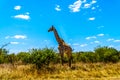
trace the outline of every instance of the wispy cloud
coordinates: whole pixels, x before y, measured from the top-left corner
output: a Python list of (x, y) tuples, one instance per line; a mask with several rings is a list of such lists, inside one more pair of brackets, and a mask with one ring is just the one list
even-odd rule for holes
[(96, 0), (92, 0), (91, 3), (92, 4), (98, 3), (97, 2)]
[(6, 36), (5, 39), (9, 39), (10, 37), (11, 36)]
[(105, 27), (104, 26), (99, 26), (96, 28), (100, 29)]
[(97, 8), (93, 7), (90, 9), (94, 10)]
[(55, 10), (57, 11), (61, 11), (60, 5), (56, 5)]
[(84, 3), (84, 8), (90, 8), (91, 6), (91, 4), (87, 3), (85, 5)]
[[(92, 0), (91, 2), (87, 3), (84, 4), (83, 8), (91, 8), (91, 6), (97, 2), (96, 0)], [(94, 7), (91, 9), (95, 9), (95, 7)]]
[(114, 47), (114, 45), (110, 45), (107, 47)]
[(18, 39), (26, 39), (28, 37), (24, 35), (16, 35), (14, 36), (13, 37), (13, 38)]
[(109, 42), (110, 41), (114, 41), (114, 39), (112, 38), (108, 38), (110, 39), (105, 40)]
[(90, 44), (100, 44), (100, 41), (96, 40), (97, 41), (90, 42)]
[(94, 36), (89, 36), (85, 38), (86, 40), (95, 39), (98, 37), (102, 37), (106, 34), (100, 33), (102, 34), (98, 34)]
[(29, 20), (30, 18), (31, 17), (27, 14), (29, 13), (25, 14), (20, 14), (13, 16), (14, 18), (19, 19)]
[(101, 33), (101, 34), (96, 35), (99, 36), (101, 37), (105, 35)]
[(120, 40), (115, 40), (112, 42), (120, 42)]
[(87, 0), (82, 0), (82, 3), (86, 3)]
[(114, 42), (120, 42), (120, 40), (118, 39), (116, 39), (110, 38), (105, 41), (109, 42), (111, 41)]
[(28, 15), (31, 13), (27, 12), (24, 14)]
[(95, 17), (91, 17), (89, 18), (87, 19), (91, 21), (95, 20)]
[(21, 6), (19, 5), (17, 6), (15, 6), (14, 9), (16, 10), (20, 10), (21, 8)]
[(96, 36), (90, 36), (85, 38), (87, 39), (85, 40), (96, 39)]
[(6, 36), (5, 39), (13, 38), (18, 39), (26, 39), (28, 37), (25, 35), (16, 35), (12, 36)]
[(94, 41), (94, 43), (99, 44), (101, 42), (99, 41)]
[(88, 45), (89, 44), (81, 44), (80, 47), (84, 47)]
[(19, 42), (10, 42), (10, 44), (19, 44)]
[(47, 45), (51, 44), (50, 43), (50, 40), (44, 40), (43, 39), (42, 44)]
[[(87, 3), (87, 0), (78, 0), (76, 1), (72, 4), (68, 6), (70, 7), (68, 7), (71, 11), (72, 12), (79, 12), (81, 8), (82, 9), (87, 8), (91, 8), (91, 6), (97, 2), (96, 0), (92, 0), (91, 2)], [(94, 7), (92, 7), (92, 11), (93, 10), (96, 8)]]
[[(23, 14), (19, 14), (12, 16), (13, 18), (18, 19), (29, 20), (30, 18), (29, 14), (31, 13), (27, 12)], [(14, 9), (16, 10), (20, 10), (21, 8), (21, 6), (19, 5), (17, 6), (15, 6)]]
[[(81, 4), (82, 6), (82, 1), (81, 0), (77, 0), (77, 1), (70, 5), (69, 6), (68, 8), (72, 11), (70, 12), (79, 12), (80, 10)], [(84, 0), (84, 1), (85, 1), (86, 0)]]

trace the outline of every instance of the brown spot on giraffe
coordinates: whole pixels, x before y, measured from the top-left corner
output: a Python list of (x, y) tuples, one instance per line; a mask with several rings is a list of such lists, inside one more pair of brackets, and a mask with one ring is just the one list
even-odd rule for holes
[(72, 55), (72, 48), (68, 45), (65, 43), (63, 39), (59, 37), (58, 33), (54, 26), (52, 24), (52, 28), (51, 26), (50, 29), (47, 31), (49, 32), (53, 31), (56, 39), (58, 43), (58, 49), (61, 56), (62, 66), (63, 64), (63, 60), (64, 54), (67, 54), (67, 56), (69, 59), (69, 67), (71, 67)]

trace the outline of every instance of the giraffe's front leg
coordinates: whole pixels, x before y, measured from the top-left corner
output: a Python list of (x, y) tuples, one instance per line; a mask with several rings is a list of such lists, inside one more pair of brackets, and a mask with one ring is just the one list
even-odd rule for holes
[(71, 67), (72, 59), (72, 53), (70, 52), (71, 55), (69, 57), (69, 67)]
[(69, 46), (66, 50), (67, 50), (66, 53), (68, 57), (69, 61), (69, 67), (71, 67), (72, 59), (72, 50)]
[(64, 59), (63, 61), (64, 54), (63, 51), (61, 47), (58, 47), (59, 52), (61, 57), (61, 62), (63, 66)]

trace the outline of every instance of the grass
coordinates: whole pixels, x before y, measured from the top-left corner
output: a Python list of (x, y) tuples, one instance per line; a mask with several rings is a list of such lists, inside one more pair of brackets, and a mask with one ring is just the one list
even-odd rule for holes
[(69, 68), (66, 64), (63, 66), (59, 64), (56, 64), (52, 65), (52, 63), (49, 67), (40, 69), (41, 70), (37, 70), (34, 65), (31, 64), (27, 65), (19, 65), (5, 64), (1, 64), (0, 67), (0, 80), (62, 80), (60, 79), (65, 80), (91, 80), (89, 79), (94, 80), (119, 80), (120, 78), (120, 62), (118, 63), (78, 63), (72, 64), (72, 68)]

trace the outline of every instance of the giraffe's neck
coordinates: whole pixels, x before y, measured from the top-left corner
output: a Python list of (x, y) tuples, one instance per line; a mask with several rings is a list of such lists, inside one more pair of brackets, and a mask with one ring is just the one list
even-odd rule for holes
[(56, 39), (59, 45), (60, 44), (63, 42), (59, 36), (57, 30), (55, 28), (53, 31)]

